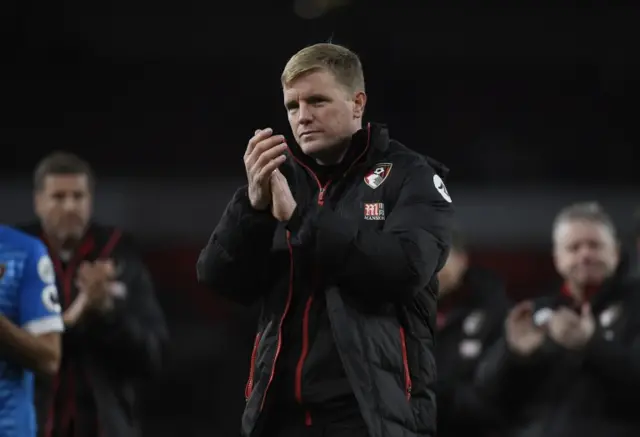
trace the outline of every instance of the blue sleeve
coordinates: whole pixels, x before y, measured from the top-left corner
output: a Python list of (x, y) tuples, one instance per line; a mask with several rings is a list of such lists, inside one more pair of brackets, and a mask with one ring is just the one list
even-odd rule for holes
[(52, 262), (44, 245), (38, 241), (34, 245), (25, 264), (20, 284), (19, 298), (20, 302), (20, 324), (22, 328), (35, 335), (40, 335), (53, 332), (62, 332), (64, 327), (61, 315), (61, 311), (55, 279), (55, 274)]

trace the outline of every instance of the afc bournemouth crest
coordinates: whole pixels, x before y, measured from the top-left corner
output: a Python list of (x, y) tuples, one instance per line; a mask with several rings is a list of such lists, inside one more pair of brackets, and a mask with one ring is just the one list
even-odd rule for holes
[(384, 203), (364, 203), (364, 216), (365, 220), (385, 220)]
[(364, 177), (364, 181), (367, 185), (373, 189), (375, 189), (382, 185), (389, 175), (392, 167), (392, 163), (380, 163), (375, 166), (373, 170), (369, 171)]

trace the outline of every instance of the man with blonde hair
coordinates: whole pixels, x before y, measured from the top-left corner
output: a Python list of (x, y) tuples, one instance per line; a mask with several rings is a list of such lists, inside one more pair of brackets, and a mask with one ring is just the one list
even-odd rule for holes
[(386, 127), (362, 123), (366, 101), (364, 76), (358, 55), (336, 44), (319, 44), (302, 49), (288, 61), (281, 78), (285, 106), (295, 142), (287, 143), (285, 137), (268, 128), (258, 129), (249, 141), (243, 158), (249, 183), (237, 191), (200, 256), (197, 267), (199, 280), (218, 292), (247, 305), (260, 301), (261, 311), (245, 393), (247, 402), (241, 428), (243, 436), (414, 437), (435, 435), (435, 364), (432, 350), (438, 288), (437, 273), (448, 257), (452, 216), (451, 199), (442, 181), (447, 169), (390, 139)]

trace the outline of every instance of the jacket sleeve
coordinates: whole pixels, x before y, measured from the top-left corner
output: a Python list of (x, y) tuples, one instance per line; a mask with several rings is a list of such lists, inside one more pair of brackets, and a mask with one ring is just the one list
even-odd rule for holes
[(501, 337), (491, 348), (479, 364), (476, 374), (476, 386), (483, 397), (494, 403), (505, 411), (511, 411), (519, 407), (527, 398), (524, 394), (534, 392), (534, 387), (545, 374), (554, 357), (560, 352), (560, 347), (550, 340), (546, 341), (538, 352), (529, 357), (521, 357), (515, 354), (508, 348), (505, 338)]
[[(436, 189), (433, 169), (425, 161), (420, 161), (411, 167), (400, 188), (392, 211), (385, 219), (384, 228), (380, 231), (360, 229), (361, 225), (356, 219), (344, 217), (327, 207), (322, 207), (309, 211), (297, 211), (289, 222), (288, 228), (292, 233), (309, 230), (314, 239), (316, 264), (322, 269), (325, 278), (341, 286), (346, 291), (368, 298), (374, 297), (384, 301), (408, 301), (425, 288), (434, 274), (441, 268), (447, 257), (450, 244), (453, 210), (451, 203)], [(309, 215), (308, 222), (305, 215)]]
[(86, 338), (93, 347), (96, 353), (101, 355), (104, 361), (125, 374), (143, 377), (155, 374), (160, 370), (164, 353), (168, 340), (168, 331), (163, 313), (156, 298), (153, 284), (147, 269), (138, 257), (132, 257), (124, 261), (126, 266), (120, 280), (124, 286), (125, 294), (123, 298), (116, 298), (114, 308), (105, 313), (91, 314), (86, 321), (85, 332)]
[(252, 208), (248, 198), (247, 187), (243, 187), (234, 196), (212, 234), (205, 248), (201, 252), (196, 266), (198, 281), (233, 301), (249, 306), (262, 296), (265, 281), (268, 275), (268, 267), (269, 255), (278, 221), (267, 211), (257, 211)]
[[(607, 340), (601, 330), (597, 329), (592, 339), (585, 350), (584, 362), (585, 368), (607, 381), (602, 387), (609, 390), (617, 397), (636, 399), (640, 386), (640, 322), (636, 316), (638, 305), (629, 307), (629, 321), (628, 334), (625, 339), (621, 338), (615, 338)], [(636, 293), (639, 291), (634, 289), (631, 293)]]

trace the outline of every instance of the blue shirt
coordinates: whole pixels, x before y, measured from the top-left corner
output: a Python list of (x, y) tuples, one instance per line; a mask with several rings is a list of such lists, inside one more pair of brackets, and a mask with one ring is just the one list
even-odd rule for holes
[[(53, 264), (43, 243), (37, 239), (12, 228), (0, 225), (0, 313), (16, 325), (34, 335), (63, 331), (63, 323), (56, 285)], [(36, 422), (33, 402), (34, 394), (34, 376), (32, 372), (0, 355), (0, 437), (34, 437), (36, 433)]]

